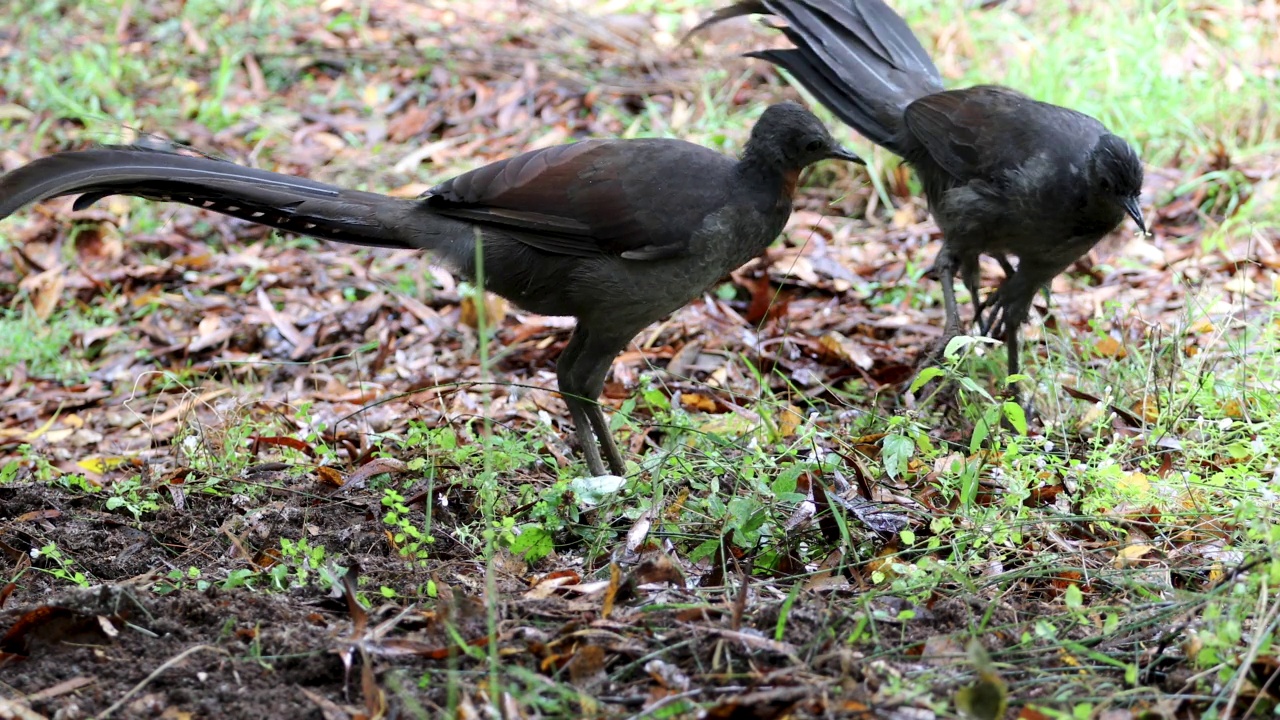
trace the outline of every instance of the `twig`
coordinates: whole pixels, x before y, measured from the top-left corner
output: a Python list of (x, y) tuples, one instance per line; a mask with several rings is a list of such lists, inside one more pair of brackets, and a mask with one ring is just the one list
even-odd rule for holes
[(104, 720), (117, 710), (130, 698), (137, 693), (166, 670), (180, 662), (190, 655), (200, 650), (208, 650), (220, 653), (227, 654), (225, 650), (209, 645), (202, 644), (187, 649), (166, 661), (145, 678), (128, 691), (118, 700), (105, 710), (95, 716), (95, 720)]

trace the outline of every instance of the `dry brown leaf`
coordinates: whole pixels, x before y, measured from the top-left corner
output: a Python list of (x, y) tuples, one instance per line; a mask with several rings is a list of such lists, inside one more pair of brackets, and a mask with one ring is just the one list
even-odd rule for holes
[(1106, 336), (1097, 341), (1094, 346), (1094, 351), (1098, 356), (1106, 358), (1123, 358), (1127, 356), (1127, 352), (1119, 341), (1112, 337)]
[(848, 338), (837, 332), (828, 332), (821, 337), (819, 341), (822, 348), (832, 356), (847, 364), (866, 370), (870, 369), (874, 363), (874, 360), (862, 344)]
[(19, 287), (31, 295), (33, 308), (37, 317), (43, 320), (48, 320), (59, 304), (66, 282), (67, 267), (59, 264), (35, 275), (26, 277), (19, 283)]
[(694, 411), (708, 412), (709, 413), (716, 412), (718, 406), (715, 400), (709, 396), (698, 393), (682, 393), (680, 397), (682, 405), (688, 409)]
[(1153, 546), (1145, 544), (1130, 544), (1122, 548), (1117, 554), (1113, 562), (1113, 566), (1120, 568), (1132, 567), (1139, 564), (1139, 561), (1156, 550)]

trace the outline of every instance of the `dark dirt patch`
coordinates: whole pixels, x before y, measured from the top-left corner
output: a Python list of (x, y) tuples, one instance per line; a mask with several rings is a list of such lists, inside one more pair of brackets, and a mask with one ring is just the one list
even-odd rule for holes
[[(112, 586), (105, 603), (99, 592), (68, 592), (51, 597), (47, 605), (74, 612), (67, 626), (34, 633), (26, 650), (32, 658), (6, 669), (6, 682), (16, 691), (30, 695), (76, 679), (89, 682), (74, 692), (30, 703), (33, 709), (47, 715), (72, 712), (97, 713), (128, 697), (121, 709), (124, 717), (158, 716), (162, 711), (185, 711), (201, 717), (298, 717), (307, 704), (297, 687), (342, 687), (343, 669), (337, 656), (328, 651), (332, 632), (316, 618), (324, 612), (282, 597), (259, 594), (181, 591), (160, 597), (143, 587)], [(103, 634), (97, 616), (128, 620), (114, 640)], [(2, 622), (9, 625), (24, 613), (17, 609), (4, 611)], [(145, 686), (131, 693), (144, 680)]]
[[(306, 717), (322, 713), (304, 688), (334, 703), (363, 707), (361, 646), (392, 709), (418, 704), (433, 713), (450, 705), (450, 668), (467, 676), (485, 673), (485, 660), (466, 657), (458, 641), (483, 648), (487, 622), (482, 598), (484, 566), (472, 557), (412, 565), (390, 550), (380, 518), (357, 500), (332, 501), (295, 489), (270, 502), (242, 505), (235, 497), (189, 496), (182, 512), (170, 508), (136, 522), (102, 510), (100, 498), (34, 484), (0, 487), (0, 540), (15, 558), (52, 543), (64, 551), (65, 569), (84, 572), (93, 589), (68, 589), (68, 582), (48, 574), (60, 564), (43, 555), (21, 576), (0, 617), (10, 661), (3, 680), (14, 691), (30, 697), (72, 681), (84, 684), (71, 691), (30, 702), (37, 713), (97, 713), (126, 697), (122, 717), (153, 716), (165, 710), (188, 712), (200, 717)], [(502, 570), (524, 568), (509, 558), (495, 564), (500, 596), (496, 628), (504, 677), (522, 687), (541, 676), (562, 694), (577, 686), (613, 703), (606, 714), (635, 712), (654, 694), (678, 691), (677, 680), (660, 680), (670, 668), (703, 668), (694, 685), (727, 696), (799, 682), (785, 671), (803, 656), (817, 659), (827, 692), (845, 696), (837, 681), (860, 655), (841, 641), (859, 614), (853, 596), (844, 591), (814, 595), (791, 611), (785, 643), (772, 640), (781, 604), (773, 601), (748, 614), (736, 629), (728, 605), (709, 605), (695, 594), (663, 585), (641, 585), (605, 619), (601, 592), (585, 595), (529, 592), (525, 576)], [(281, 537), (304, 537), (333, 551), (344, 565), (361, 567), (362, 589), (373, 605), (362, 631), (339, 590), (308, 582), (274, 590), (267, 564)], [(173, 584), (157, 574), (198, 568), (201, 578), (220, 579), (240, 569), (254, 569), (253, 580), (233, 590), (186, 587), (162, 593)], [(971, 616), (936, 613), (927, 620), (930, 636), (968, 626)], [(438, 583), (440, 598), (412, 602), (429, 579)], [(379, 601), (379, 586), (395, 588), (399, 599)], [(345, 669), (340, 651), (355, 648), (352, 672)]]
[[(145, 717), (181, 711), (200, 717), (324, 717), (317, 697), (355, 714), (369, 703), (386, 703), (393, 715), (422, 707), (430, 717), (459, 702), (483, 703), (487, 626), (482, 565), (473, 556), (410, 564), (391, 550), (379, 515), (360, 497), (337, 500), (297, 487), (259, 504), (204, 494), (187, 497), (183, 512), (169, 508), (135, 522), (104, 511), (99, 497), (33, 484), (0, 487), (0, 541), (14, 558), (51, 543), (64, 550), (68, 568), (85, 572), (93, 589), (68, 589), (68, 583), (47, 573), (59, 565), (43, 555), (20, 578), (0, 617), (10, 662), (3, 681), (41, 713), (98, 713), (123, 700), (119, 717)], [(943, 599), (919, 608), (893, 599), (866, 602), (850, 589), (803, 593), (792, 607), (779, 600), (758, 602), (735, 624), (733, 592), (721, 604), (665, 583), (635, 584), (623, 577), (621, 600), (607, 618), (603, 613), (605, 590), (582, 593), (539, 592), (521, 563), (502, 556), (494, 565), (499, 595), (495, 627), (503, 680), (518, 692), (557, 698), (553, 706), (571, 705), (575, 687), (595, 695), (597, 712), (608, 717), (632, 713), (656, 698), (693, 688), (726, 711), (760, 692), (801, 716), (876, 717), (899, 704), (883, 705), (878, 691), (895, 671), (876, 657), (909, 658), (939, 638), (964, 638), (985, 619), (994, 639), (1019, 637), (1033, 629), (1039, 610), (1003, 603), (992, 612), (974, 599)], [(307, 538), (333, 552), (334, 564), (361, 568), (361, 589), (372, 607), (353, 618), (340, 587), (321, 586), (312, 567), (309, 582), (297, 582), (296, 565), (274, 588), (270, 569), (281, 538)], [(252, 579), (235, 589), (196, 589), (190, 580), (177, 590), (162, 576), (169, 567), (217, 581), (239, 570), (253, 570)], [(917, 664), (944, 685), (960, 683), (968, 674), (958, 656), (954, 662), (935, 659)], [(1047, 642), (1042, 656), (1030, 645), (1022, 654), (1040, 670), (1059, 663)], [(848, 639), (858, 626), (878, 650), (870, 656)], [(367, 696), (360, 677), (367, 662), (379, 691)], [(438, 599), (419, 595), (429, 579), (437, 583)], [(76, 687), (49, 697), (40, 694), (65, 683)], [(808, 686), (812, 692), (793, 697), (780, 690)], [(396, 589), (396, 599), (381, 599), (378, 587)], [(774, 639), (784, 613), (785, 640)], [(483, 652), (470, 658), (459, 642)]]

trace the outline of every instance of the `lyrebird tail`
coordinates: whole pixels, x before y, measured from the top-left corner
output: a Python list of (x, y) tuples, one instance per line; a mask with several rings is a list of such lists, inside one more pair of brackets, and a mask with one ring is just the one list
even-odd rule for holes
[(331, 185), (218, 160), (138, 147), (108, 147), (100, 149), (60, 153), (39, 159), (0, 177), (0, 220), (28, 204), (59, 196), (81, 194), (73, 206), (79, 210), (108, 195), (123, 195), (188, 204), (271, 227), (323, 239), (368, 246), (406, 248), (414, 246), (405, 235), (404, 217), (414, 202), (367, 192), (345, 190)]
[(786, 20), (787, 26), (777, 26), (794, 45), (794, 49), (766, 50), (747, 53), (782, 67), (829, 110), (873, 142), (899, 154), (905, 153), (900, 140), (905, 107), (918, 98), (943, 90), (940, 73), (902, 18), (881, 0), (744, 0), (715, 13), (691, 32), (732, 17), (751, 13), (771, 14)]

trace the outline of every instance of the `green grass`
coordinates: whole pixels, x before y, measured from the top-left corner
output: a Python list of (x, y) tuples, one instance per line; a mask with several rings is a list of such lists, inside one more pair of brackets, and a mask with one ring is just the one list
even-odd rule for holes
[(79, 342), (79, 333), (112, 325), (111, 318), (100, 312), (86, 314), (76, 309), (60, 311), (42, 319), (32, 307), (20, 305), (11, 309), (0, 310), (0, 344), (5, 350), (0, 356), (0, 380), (9, 381), (20, 365), (30, 377), (44, 378), (68, 384), (72, 384), (83, 381), (89, 369), (88, 352)]
[(916, 1), (901, 2), (918, 34), (936, 41), (941, 36), (939, 63), (950, 82), (958, 86), (986, 82), (1004, 83), (1047, 102), (1064, 105), (1098, 117), (1115, 131), (1138, 144), (1148, 164), (1164, 165), (1184, 146), (1204, 152), (1220, 141), (1233, 151), (1256, 152), (1280, 140), (1280, 118), (1259, 111), (1275, 99), (1276, 80), (1256, 72), (1271, 31), (1261, 19), (1245, 20), (1246, 11), (1258, 5), (1241, 0), (1206, 5), (1193, 3), (1110, 0), (1082, 4), (1059, 0), (1038, 1), (1029, 16), (995, 10), (977, 14), (957, 4)]
[[(1043, 2), (1025, 17), (1003, 7), (902, 0), (901, 7), (953, 87), (992, 81), (1092, 114), (1140, 146), (1148, 166), (1173, 177), (1149, 198), (1157, 207), (1202, 190), (1200, 227), (1186, 240), (1215, 262), (1175, 266), (1192, 291), (1184, 307), (1133, 323), (1134, 296), (1107, 305), (1089, 329), (1043, 330), (1044, 353), (1023, 353), (1046, 432), (1030, 437), (1001, 427), (1003, 347), (980, 345), (947, 368), (960, 401), (944, 416), (931, 404), (909, 409), (892, 391), (875, 395), (860, 377), (834, 388), (844, 404), (809, 402), (795, 378), (765, 375), (745, 356), (726, 360), (751, 382), (706, 390), (742, 404), (746, 412), (706, 416), (672, 401), (670, 378), (656, 367), (613, 420), (624, 436), (649, 427), (659, 447), (629, 458), (635, 471), (616, 495), (582, 479), (582, 466), (553, 466), (546, 446), (565, 450), (555, 426), (539, 419), (511, 428), (475, 418), (368, 438), (378, 452), (411, 463), (413, 475), (371, 483), (383, 524), (403, 536), (407, 565), (438, 559), (431, 521), (399, 502), (423, 480), (449, 487), (452, 546), (482, 559), (511, 552), (541, 571), (546, 556), (580, 562), (588, 579), (599, 579), (631, 527), (649, 521), (664, 550), (702, 570), (751, 573), (755, 586), (785, 598), (835, 564), (865, 585), (826, 641), (902, 667), (900, 693), (946, 708), (950, 697), (933, 687), (934, 673), (897, 643), (904, 626), (879, 614), (882, 597), (923, 605), (956, 594), (994, 605), (1002, 598), (1032, 596), (1045, 610), (1032, 635), (1007, 635), (1001, 662), (1022, 662), (1026, 672), (1054, 648), (1083, 658), (1073, 644), (1140, 636), (1140, 623), (1195, 621), (1199, 651), (1189, 666), (1229, 682), (1248, 648), (1272, 642), (1274, 631), (1258, 625), (1267, 590), (1257, 577), (1220, 589), (1207, 582), (1241, 556), (1274, 556), (1279, 538), (1270, 486), (1280, 452), (1274, 359), (1280, 348), (1275, 307), (1225, 291), (1217, 267), (1277, 238), (1280, 194), (1252, 184), (1280, 153), (1276, 74), (1258, 72), (1275, 31), (1247, 14), (1257, 3)], [(0, 73), (0, 90), (33, 117), (0, 121), (0, 136), (31, 139), (32, 154), (120, 131), (122, 125), (179, 136), (192, 122), (215, 134), (246, 122), (254, 128), (222, 137), (267, 167), (286, 154), (306, 112), (367, 112), (366, 91), (383, 103), (402, 81), (378, 59), (353, 53), (351, 69), (329, 86), (298, 72), (288, 38), (311, 3), (232, 2), (251, 22), (229, 23), (223, 3), (195, 0), (160, 18), (138, 15), (151, 41), (144, 53), (113, 44), (116, 2), (35, 2)], [(731, 100), (759, 69), (713, 67), (709, 48), (689, 60), (707, 68), (694, 90), (649, 98), (639, 114), (617, 104), (596, 109), (602, 123), (625, 137), (677, 136), (730, 152), (740, 149), (764, 101), (737, 108)], [(1, 375), (7, 380), (20, 362), (30, 375), (73, 385), (95, 367), (75, 346), (76, 333), (120, 312), (118, 298), (97, 296), (93, 310), (70, 304), (47, 320), (35, 318), (18, 288), (0, 287), (13, 302), (0, 319)], [(309, 432), (307, 443), (323, 444), (321, 421), (294, 406), (287, 425), (232, 414), (214, 432), (192, 431), (186, 463), (227, 484), (210, 491), (256, 492), (231, 481), (250, 463), (246, 439), (255, 434)], [(794, 532), (788, 524), (810, 498), (805, 485), (855, 486), (858, 473), (884, 492), (933, 502), (901, 513), (911, 524), (876, 532), (836, 500), (820, 508), (833, 526)], [(354, 137), (323, 172), (360, 172), (352, 184), (384, 189), (402, 182), (382, 166), (408, 149)], [(897, 256), (907, 269), (903, 282), (864, 299), (856, 288), (847, 300), (875, 306), (938, 303), (936, 282), (919, 278), (919, 258)], [(530, 707), (575, 707), (577, 693), (512, 664), (502, 678)], [(669, 35), (678, 36), (690, 13), (719, 3), (631, 1), (605, 3), (601, 11), (653, 13)], [(160, 232), (171, 221), (170, 207), (134, 202), (124, 234)], [(1055, 709), (1078, 712), (1107, 695), (1087, 678), (1055, 694)], [(136, 476), (119, 488), (120, 512), (145, 516), (162, 499), (140, 492)], [(246, 88), (243, 62), (252, 47), (276, 96), (261, 101)], [(420, 181), (440, 179), (493, 159), (479, 154), (419, 170)], [(879, 185), (896, 159), (853, 139)], [(1155, 407), (1140, 432), (1116, 424), (1109, 405), (1140, 415), (1143, 397)], [(424, 294), (423, 282), (401, 275), (382, 279), (384, 289)], [(335, 550), (294, 546), (285, 573), (306, 567), (310, 553)], [(731, 603), (732, 581), (698, 595), (709, 603)], [(183, 20), (200, 29), (207, 51), (184, 45)], [(1067, 572), (1087, 574), (1086, 580), (1059, 595), (1052, 584)], [(990, 638), (1007, 628), (979, 615), (972, 634)], [(402, 598), (425, 596), (418, 576), (390, 592)], [(849, 182), (844, 170), (811, 173), (810, 183)], [(12, 249), (17, 220), (0, 225), (0, 248)], [(183, 567), (170, 581), (220, 582)], [(364, 25), (358, 13), (333, 19), (335, 31)], [(1124, 271), (1148, 261), (1111, 255), (1107, 262)], [(1124, 547), (1150, 544), (1153, 552), (1123, 561)], [(1135, 662), (1129, 645), (1106, 656), (1122, 665)], [(266, 271), (253, 267), (242, 282), (248, 295)], [(1069, 398), (1067, 386), (1100, 398), (1102, 405)], [(204, 378), (182, 376), (174, 382), (190, 388)], [(857, 223), (883, 224), (886, 211)], [(1197, 692), (1217, 692), (1206, 679)]]

